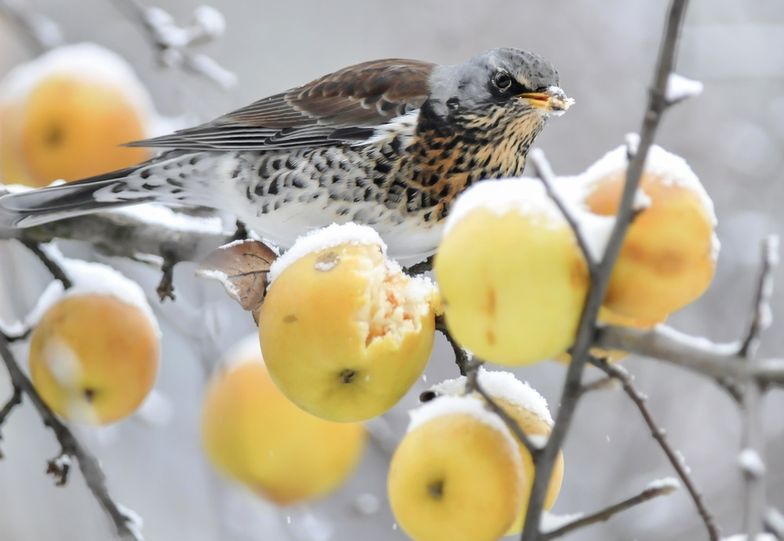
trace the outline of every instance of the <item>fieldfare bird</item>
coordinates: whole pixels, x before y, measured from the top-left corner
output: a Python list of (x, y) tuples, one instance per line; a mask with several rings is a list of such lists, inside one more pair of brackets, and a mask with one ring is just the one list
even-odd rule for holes
[(147, 202), (211, 207), (231, 212), (266, 239), (286, 248), (306, 231), (330, 224), (352, 221), (374, 227), (387, 242), (390, 255), (405, 259), (423, 258), (436, 249), (445, 218), (455, 198), (473, 182), (522, 174), (527, 152), (549, 116), (563, 113), (573, 101), (560, 90), (557, 70), (540, 56), (512, 48), (490, 50), (458, 65), (437, 65), (417, 60), (389, 59), (370, 61), (345, 68), (304, 85), (260, 100), (202, 125), (129, 145), (167, 149), (157, 157), (133, 167), (58, 186), (7, 195), (0, 198), (0, 227), (26, 227), (119, 206)]

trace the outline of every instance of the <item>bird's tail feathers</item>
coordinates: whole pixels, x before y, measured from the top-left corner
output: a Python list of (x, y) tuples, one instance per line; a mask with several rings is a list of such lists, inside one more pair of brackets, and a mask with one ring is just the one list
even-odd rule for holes
[(54, 221), (126, 205), (150, 201), (155, 198), (150, 194), (127, 192), (125, 182), (138, 168), (128, 168), (74, 182), (51, 187), (7, 194), (0, 197), (0, 228), (26, 228)]

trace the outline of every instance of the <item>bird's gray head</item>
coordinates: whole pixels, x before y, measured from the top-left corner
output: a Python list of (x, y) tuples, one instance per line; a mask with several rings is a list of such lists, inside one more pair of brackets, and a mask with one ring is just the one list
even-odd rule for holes
[(514, 48), (498, 48), (478, 55), (459, 65), (441, 66), (435, 69), (430, 78), (430, 105), (434, 113), (443, 118), (456, 111), (480, 113), (500, 106), (518, 114), (535, 111), (544, 117), (554, 114), (561, 114), (574, 102), (560, 90), (558, 73), (551, 63), (537, 55)]

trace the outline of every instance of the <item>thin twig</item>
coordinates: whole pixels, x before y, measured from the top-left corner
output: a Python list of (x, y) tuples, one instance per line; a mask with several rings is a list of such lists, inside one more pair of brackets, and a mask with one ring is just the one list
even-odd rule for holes
[(117, 0), (117, 4), (139, 23), (158, 52), (158, 58), (161, 64), (167, 67), (177, 67), (196, 75), (201, 76), (225, 89), (235, 87), (237, 80), (235, 74), (224, 68), (213, 59), (205, 55), (193, 52), (190, 48), (212, 41), (222, 33), (224, 24), (222, 16), (214, 8), (203, 6), (194, 11), (194, 21), (188, 26), (178, 25), (169, 13), (158, 7), (147, 7), (139, 0)]
[(575, 217), (567, 207), (566, 204), (557, 192), (554, 184), (555, 180), (555, 175), (543, 151), (539, 148), (532, 150), (529, 154), (528, 161), (532, 166), (536, 175), (543, 184), (549, 198), (554, 202), (573, 231), (586, 263), (590, 276), (592, 280), (598, 269), (594, 256), (591, 252), (584, 235)]
[(654, 79), (649, 95), (647, 108), (643, 118), (639, 147), (627, 170), (626, 182), (613, 229), (598, 270), (591, 284), (574, 344), (572, 359), (567, 371), (556, 420), (546, 446), (536, 458), (535, 479), (527, 507), (525, 524), (521, 536), (521, 541), (533, 541), (540, 538), (539, 524), (550, 479), (557, 456), (560, 452), (581, 394), (582, 376), (594, 338), (598, 312), (606, 294), (611, 274), (633, 215), (633, 205), (648, 152), (652, 144), (661, 118), (667, 106), (665, 97), (667, 81), (674, 65), (678, 40), (688, 0), (671, 0), (663, 38), (654, 73)]
[(699, 514), (702, 519), (711, 541), (718, 541), (720, 537), (720, 532), (713, 515), (706, 507), (702, 493), (698, 490), (686, 467), (667, 439), (665, 431), (656, 423), (648, 406), (646, 397), (637, 390), (627, 372), (621, 368), (610, 363), (603, 359), (591, 358), (592, 364), (603, 371), (610, 377), (620, 382), (624, 391), (636, 406), (654, 438), (664, 453), (681, 481), (686, 488)]
[(615, 378), (609, 377), (605, 377), (597, 379), (592, 382), (584, 384), (581, 389), (581, 394), (584, 395), (596, 391), (606, 390), (611, 389), (618, 386), (618, 382)]
[(535, 444), (522, 429), (518, 422), (504, 411), (484, 389), (478, 377), (473, 385), (475, 391), (481, 395), (491, 410), (502, 419), (518, 441), (525, 447), (532, 456), (540, 452), (541, 446)]
[(28, 240), (21, 240), (22, 244), (35, 255), (44, 265), (53, 277), (62, 283), (64, 289), (68, 289), (72, 287), (73, 283), (61, 266), (50, 257), (41, 247), (39, 242)]
[(173, 277), (174, 268), (178, 261), (175, 247), (167, 246), (161, 246), (162, 263), (161, 266), (162, 275), (156, 290), (161, 303), (168, 299), (175, 301), (176, 297), (174, 290)]
[(543, 541), (551, 540), (564, 535), (580, 528), (601, 522), (605, 522), (615, 515), (654, 498), (672, 493), (677, 488), (672, 485), (665, 484), (658, 486), (650, 486), (637, 495), (610, 506), (602, 510), (575, 520), (554, 530), (542, 533), (540, 537)]
[(79, 443), (67, 426), (60, 421), (42, 399), (27, 376), (23, 373), (4, 338), (0, 335), (0, 353), (14, 386), (21, 389), (24, 394), (28, 396), (43, 422), (55, 435), (63, 451), (49, 465), (51, 469), (53, 463), (57, 468), (59, 461), (60, 467), (68, 462), (63, 460), (63, 456), (72, 457), (77, 461), (86, 483), (93, 495), (112, 521), (116, 529), (118, 535), (121, 539), (139, 541), (137, 529), (132, 519), (111, 497), (106, 486), (106, 478), (96, 458), (85, 448)]
[(761, 266), (753, 303), (753, 315), (745, 338), (740, 349), (740, 356), (747, 358), (753, 357), (758, 349), (760, 337), (763, 331), (769, 327), (772, 321), (770, 304), (774, 288), (774, 280), (773, 273), (778, 261), (778, 254), (779, 240), (777, 235), (770, 235), (763, 240), (762, 245)]
[(13, 343), (18, 341), (22, 341), (26, 340), (30, 336), (32, 332), (32, 328), (28, 327), (21, 332), (16, 334), (10, 335), (0, 330), (0, 336), (2, 336), (7, 343)]
[(455, 358), (455, 362), (461, 375), (467, 376), (470, 361), (470, 357), (466, 350), (462, 348), (452, 336), (447, 327), (443, 315), (436, 318), (436, 329), (446, 338), (453, 350)]
[[(778, 237), (772, 235), (763, 240), (761, 247), (761, 266), (753, 303), (753, 313), (750, 325), (739, 351), (742, 364), (748, 367), (756, 366), (755, 356), (758, 350), (761, 335), (770, 324), (772, 319), (770, 303), (774, 287), (773, 272), (778, 260)], [(743, 414), (743, 425), (741, 439), (742, 453), (757, 457), (761, 463), (764, 459), (764, 434), (761, 411), (761, 386), (759, 381), (749, 379), (745, 386), (742, 406)], [(763, 530), (766, 505), (766, 485), (764, 476), (754, 468), (744, 466), (741, 460), (741, 465), (744, 481), (744, 530), (750, 539), (754, 539)]]
[(31, 49), (36, 53), (41, 53), (62, 45), (64, 41), (59, 25), (47, 17), (30, 9), (25, 2), (18, 0), (0, 0), (0, 14), (5, 14), (19, 30)]
[(685, 334), (665, 325), (660, 325), (651, 330), (643, 330), (608, 325), (597, 328), (595, 336), (595, 346), (607, 349), (617, 349), (673, 364), (711, 378), (723, 378), (741, 383), (753, 379), (764, 385), (773, 386), (784, 386), (784, 359), (767, 359), (751, 365), (739, 362), (742, 358), (738, 355), (739, 347), (738, 342), (726, 343), (715, 343), (703, 338)]
[[(6, 420), (15, 407), (21, 404), (23, 395), (20, 387), (14, 385), (12, 395), (0, 410), (0, 431)], [(0, 448), (0, 459), (5, 458)], [(2, 440), (2, 434), (0, 433), (0, 440)]]

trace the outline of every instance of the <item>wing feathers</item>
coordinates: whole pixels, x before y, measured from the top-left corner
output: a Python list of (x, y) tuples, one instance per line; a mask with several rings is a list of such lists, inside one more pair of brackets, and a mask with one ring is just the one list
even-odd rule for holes
[(343, 69), (297, 88), (262, 99), (208, 123), (161, 137), (130, 143), (129, 146), (161, 147), (189, 150), (267, 150), (329, 145), (338, 140), (354, 142), (373, 133), (374, 128), (421, 106), (427, 98), (429, 90), (428, 81), (434, 65), (414, 60), (388, 59), (368, 62)]

